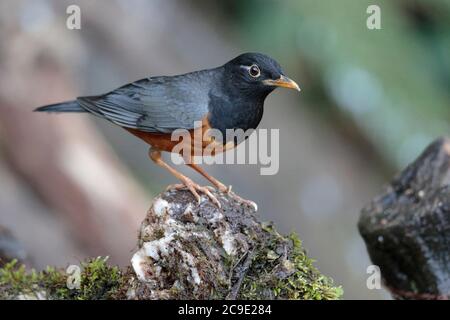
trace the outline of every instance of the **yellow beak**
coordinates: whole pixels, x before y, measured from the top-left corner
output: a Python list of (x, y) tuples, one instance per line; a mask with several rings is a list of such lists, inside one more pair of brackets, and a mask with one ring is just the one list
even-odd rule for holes
[(267, 85), (274, 86), (283, 87), (298, 90), (296, 91), (301, 91), (301, 90), (297, 83), (291, 79), (283, 75), (281, 75), (279, 79), (275, 80), (270, 80), (272, 79), (266, 80), (264, 80), (263, 83)]

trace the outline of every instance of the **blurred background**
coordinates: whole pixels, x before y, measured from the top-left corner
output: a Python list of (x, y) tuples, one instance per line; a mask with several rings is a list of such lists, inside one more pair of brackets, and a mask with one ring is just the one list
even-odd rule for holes
[[(280, 172), (273, 176), (260, 176), (258, 165), (216, 165), (208, 168), (209, 172), (233, 187), (241, 196), (257, 201), (262, 220), (273, 220), (282, 233), (296, 231), (321, 271), (343, 287), (346, 299), (382, 299), (390, 297), (384, 290), (368, 290), (366, 269), (370, 262), (356, 226), (360, 210), (396, 172), (414, 159), (428, 143), (438, 136), (448, 134), (450, 113), (450, 0), (422, 0), (372, 1), (358, 0), (252, 1), (98, 0), (94, 1), (0, 0), (0, 226), (0, 248), (39, 269), (49, 265), (67, 266), (91, 256), (110, 255), (111, 262), (126, 266), (136, 245), (137, 230), (154, 196), (175, 179), (148, 160), (146, 145), (123, 130), (86, 114), (52, 115), (31, 113), (35, 107), (80, 96), (106, 92), (126, 83), (152, 75), (172, 75), (217, 66), (246, 51), (262, 51), (278, 60), (288, 75), (300, 84), (302, 93), (279, 89), (268, 97), (261, 128), (280, 128)], [(366, 28), (367, 8), (372, 3), (381, 7), (381, 31)], [(71, 3), (81, 7), (81, 30), (68, 30), (66, 9)], [(180, 169), (202, 183), (206, 182), (188, 170)]]

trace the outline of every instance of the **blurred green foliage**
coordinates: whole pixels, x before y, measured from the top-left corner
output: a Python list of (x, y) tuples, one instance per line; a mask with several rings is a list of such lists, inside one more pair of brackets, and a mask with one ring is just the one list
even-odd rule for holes
[[(242, 46), (252, 50), (267, 52), (283, 61), (289, 74), (298, 79), (303, 90), (302, 100), (308, 107), (330, 113), (333, 120), (337, 115), (345, 117), (370, 144), (390, 167), (400, 167), (411, 161), (432, 140), (438, 136), (447, 134), (450, 117), (450, 0), (432, 0), (412, 1), (408, 0), (386, 1), (348, 0), (337, 1), (331, 0), (251, 1), (235, 1), (224, 5), (227, 13), (236, 20), (236, 33), (242, 35)], [(381, 30), (369, 30), (365, 24), (369, 15), (366, 11), (370, 4), (377, 4), (381, 10)], [(299, 99), (299, 107), (306, 107)]]

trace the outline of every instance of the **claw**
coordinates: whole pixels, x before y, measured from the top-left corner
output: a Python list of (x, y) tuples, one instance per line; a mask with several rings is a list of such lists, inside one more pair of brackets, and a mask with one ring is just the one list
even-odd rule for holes
[(196, 199), (198, 204), (202, 203), (201, 202), (201, 198), (199, 194), (197, 193), (196, 189), (191, 186), (187, 186), (189, 190), (194, 196)]
[(226, 194), (231, 192), (232, 185), (231, 187), (231, 185), (227, 187), (227, 186), (221, 183), (217, 184), (215, 184), (216, 189), (220, 192), (225, 193), (226, 193)]
[(172, 185), (168, 185), (165, 191), (175, 190), (179, 190), (184, 188), (187, 187), (183, 184), (170, 184)]
[(256, 212), (258, 209), (258, 208), (257, 204), (253, 201), (245, 199), (239, 196), (230, 190), (229, 195), (238, 202), (242, 204), (246, 205), (253, 208)]
[(218, 190), (223, 193), (227, 194), (238, 202), (253, 208), (256, 212), (257, 211), (258, 207), (256, 203), (250, 200), (244, 199), (232, 192), (232, 185), (229, 185), (228, 187), (223, 184), (219, 182), (216, 182), (215, 185)]
[(202, 187), (197, 185), (197, 189), (207, 195), (212, 202), (219, 208), (221, 208), (221, 204), (220, 203), (215, 196), (211, 193), (207, 187)]
[(224, 193), (228, 193), (230, 189), (230, 187), (228, 187), (225, 185), (219, 182), (216, 182), (214, 185), (218, 191)]
[(204, 187), (213, 192), (217, 190), (218, 189), (216, 189), (213, 187), (208, 185)]
[(190, 180), (186, 180), (184, 184), (177, 184), (171, 185), (166, 189), (171, 190), (176, 190), (185, 189), (187, 188), (193, 195), (196, 199), (198, 203), (201, 203), (201, 198), (198, 192), (196, 191), (198, 191), (204, 194), (219, 208), (221, 208), (221, 205), (217, 198), (212, 194), (208, 187), (204, 187), (197, 184)]

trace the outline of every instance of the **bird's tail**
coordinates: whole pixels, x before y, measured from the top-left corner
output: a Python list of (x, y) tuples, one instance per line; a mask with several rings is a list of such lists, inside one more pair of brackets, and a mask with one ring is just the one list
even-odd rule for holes
[(43, 106), (35, 109), (34, 111), (39, 112), (86, 112), (79, 104), (76, 100), (65, 102), (60, 103)]

